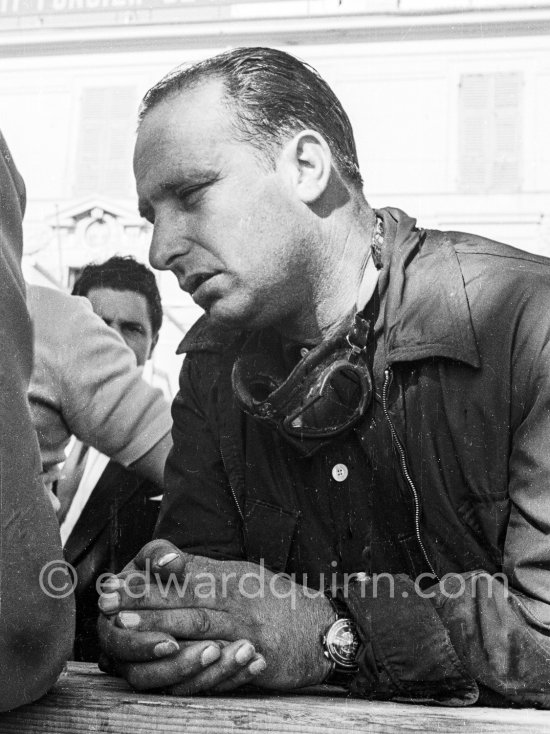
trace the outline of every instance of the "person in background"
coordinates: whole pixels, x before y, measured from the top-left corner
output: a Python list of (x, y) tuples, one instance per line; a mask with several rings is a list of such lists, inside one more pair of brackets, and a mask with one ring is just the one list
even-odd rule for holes
[[(174, 402), (174, 448), (167, 460), (164, 497), (155, 540), (138, 555), (130, 568), (153, 570), (140, 591), (123, 573), (100, 599), (102, 643), (113, 668), (139, 688), (161, 688), (180, 695), (205, 690), (226, 690), (252, 680), (261, 687), (289, 690), (324, 681), (342, 684), (352, 695), (422, 703), (550, 706), (550, 260), (472, 234), (424, 229), (399, 208), (372, 209), (364, 195), (352, 128), (339, 100), (316, 70), (276, 48), (238, 48), (170, 73), (147, 93), (141, 111), (133, 164), (141, 213), (154, 224), (149, 260), (155, 268), (171, 271), (207, 314), (185, 337), (180, 390)], [(181, 584), (164, 596), (166, 576)]]
[[(48, 486), (55, 488), (60, 505), (58, 514), (66, 557), (77, 570), (77, 626), (74, 654), (80, 660), (97, 660), (96, 619), (96, 579), (101, 573), (120, 569), (139, 545), (151, 535), (159, 505), (148, 498), (162, 495), (164, 465), (171, 443), (170, 430), (172, 424), (169, 405), (161, 390), (152, 387), (142, 378), (142, 367), (137, 365), (136, 352), (128, 346), (118, 333), (95, 314), (89, 300), (39, 286), (28, 286), (28, 303), (34, 330), (35, 362), (29, 388), (31, 412), (42, 455), (43, 475)], [(157, 335), (148, 320), (143, 326), (152, 335), (143, 355), (151, 353)], [(60, 470), (71, 435), (78, 439)], [(133, 321), (142, 317), (139, 308)]]
[[(102, 574), (121, 570), (153, 535), (163, 490), (161, 485), (125, 468), (122, 464), (77, 440), (73, 446), (58, 483), (57, 493), (61, 503), (61, 534), (66, 560), (76, 568), (78, 579), (76, 590), (76, 635), (73, 655), (76, 660), (97, 661), (99, 654), (97, 635), (97, 600), (96, 579)], [(115, 256), (103, 263), (87, 265), (73, 286), (73, 295), (88, 297), (94, 311), (106, 324), (117, 332), (134, 354), (138, 367), (142, 368), (151, 356), (157, 342), (163, 315), (160, 295), (153, 272), (131, 257)]]
[(32, 367), (32, 329), (26, 304), (25, 287), (20, 266), (22, 251), (22, 218), (25, 207), (25, 188), (5, 141), (0, 132), (0, 331), (2, 347), (0, 401), (0, 711), (6, 711), (39, 698), (54, 683), (70, 653), (74, 628), (74, 600), (70, 590), (70, 581), (64, 571), (59, 533), (54, 511), (44, 492), (39, 449), (27, 401), (27, 390)]
[(90, 264), (85, 267), (73, 285), (72, 295), (87, 297), (95, 313), (99, 315), (107, 325), (116, 330), (135, 355), (138, 366), (143, 367), (152, 354), (157, 342), (163, 318), (161, 299), (155, 277), (151, 270), (130, 256), (114, 256), (100, 264)]

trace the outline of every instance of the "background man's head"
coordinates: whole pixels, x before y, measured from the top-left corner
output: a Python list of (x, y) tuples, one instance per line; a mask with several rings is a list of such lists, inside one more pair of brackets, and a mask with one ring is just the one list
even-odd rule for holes
[(90, 264), (85, 267), (73, 286), (72, 294), (87, 297), (90, 301), (94, 310), (108, 325), (116, 330), (135, 354), (138, 365), (142, 366), (150, 357), (157, 342), (163, 316), (160, 295), (153, 272), (130, 256), (115, 256), (100, 264)]
[(153, 86), (144, 97), (140, 112), (140, 121), (158, 104), (172, 95), (211, 79), (219, 78), (223, 81), (236, 132), (237, 138), (256, 147), (269, 164), (274, 165), (281, 145), (298, 130), (312, 129), (318, 131), (326, 140), (337, 168), (344, 179), (359, 189), (362, 182), (351, 123), (339, 100), (326, 82), (315, 69), (289, 54), (273, 48), (235, 48), (188, 67), (178, 67)]

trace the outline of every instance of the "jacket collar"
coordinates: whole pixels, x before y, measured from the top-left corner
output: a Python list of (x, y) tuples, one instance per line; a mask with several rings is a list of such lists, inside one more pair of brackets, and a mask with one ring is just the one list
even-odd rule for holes
[[(415, 220), (398, 209), (388, 208), (377, 211), (384, 221), (385, 232), (379, 288), (383, 306), (376, 329), (384, 332), (386, 364), (434, 357), (445, 357), (479, 367), (480, 361), (461, 270), (454, 247), (445, 232), (418, 230)], [(177, 354), (196, 351), (222, 351), (243, 333), (213, 327), (204, 315), (188, 332), (177, 349)]]
[(442, 232), (416, 229), (416, 220), (397, 209), (389, 208), (377, 212), (383, 217), (385, 228), (385, 242), (382, 254), (383, 266), (379, 282), (379, 288), (383, 307), (376, 328), (384, 331), (386, 364), (436, 357), (443, 357), (460, 361), (477, 368), (481, 365), (461, 269), (456, 252), (447, 234)]
[(203, 351), (217, 352), (222, 351), (236, 340), (244, 332), (215, 327), (210, 324), (207, 316), (203, 315), (190, 329), (178, 346), (176, 353), (178, 354)]

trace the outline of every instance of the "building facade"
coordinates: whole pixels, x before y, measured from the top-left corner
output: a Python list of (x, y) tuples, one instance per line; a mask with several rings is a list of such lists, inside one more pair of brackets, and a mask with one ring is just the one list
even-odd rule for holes
[[(217, 0), (0, 0), (0, 124), (27, 184), (28, 204), (25, 225), (25, 272), (28, 279), (68, 288), (83, 264), (117, 253), (131, 253), (146, 262), (150, 228), (137, 214), (131, 166), (138, 103), (147, 89), (171, 68), (237, 45), (269, 45), (285, 49), (316, 66), (341, 98), (354, 126), (367, 199), (375, 206), (398, 206), (417, 218), (422, 226), (473, 231), (538, 253), (550, 254), (550, 2), (422, 0)], [(169, 274), (161, 273), (158, 279), (168, 317), (158, 350), (157, 366), (174, 389), (178, 363), (172, 351), (199, 312)]]

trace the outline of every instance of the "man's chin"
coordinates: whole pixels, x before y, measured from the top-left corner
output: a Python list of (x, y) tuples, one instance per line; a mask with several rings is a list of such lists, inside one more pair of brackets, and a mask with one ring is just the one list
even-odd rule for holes
[(233, 330), (253, 328), (249, 320), (238, 315), (224, 311), (223, 309), (219, 309), (215, 307), (209, 308), (204, 310), (211, 324), (217, 327)]
[(253, 329), (257, 328), (255, 314), (242, 310), (233, 309), (228, 307), (221, 299), (214, 301), (204, 309), (207, 316), (211, 324), (217, 327), (233, 330), (238, 330)]

